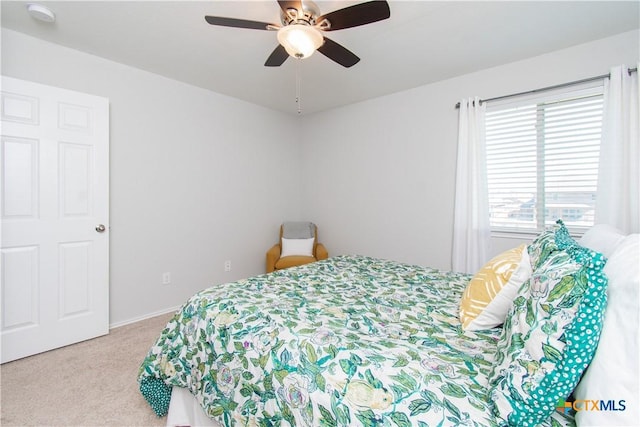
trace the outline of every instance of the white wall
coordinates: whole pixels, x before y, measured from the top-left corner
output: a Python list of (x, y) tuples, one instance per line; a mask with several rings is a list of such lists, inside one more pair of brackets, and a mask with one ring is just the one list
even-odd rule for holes
[[(289, 116), (119, 64), (2, 29), (2, 74), (107, 97), (111, 106), (111, 324), (125, 323), (180, 304), (192, 293), (208, 285), (263, 273), (265, 250), (274, 242), (280, 222), (286, 219), (308, 219), (318, 223), (320, 238), (332, 254), (359, 253), (441, 268), (450, 269), (457, 126), (455, 103), (466, 96), (494, 97), (607, 73), (610, 65), (637, 63), (639, 54), (638, 31), (436, 83), (365, 102), (299, 118)], [(161, 286), (161, 273), (170, 270), (175, 286)], [(517, 242), (495, 240), (494, 253)], [(233, 272), (223, 273), (223, 262), (233, 260)], [(293, 126), (300, 127), (299, 132), (281, 132)], [(295, 134), (306, 134), (304, 141), (295, 141)], [(323, 129), (323, 132), (303, 132), (307, 129)]]
[[(264, 252), (277, 240), (278, 228), (283, 219), (297, 219), (300, 212), (300, 171), (291, 165), (299, 165), (300, 145), (293, 136), (298, 132), (281, 132), (299, 124), (293, 117), (123, 65), (3, 29), (2, 34), (2, 74), (18, 78), (106, 97), (110, 99), (110, 225), (110, 288), (111, 324), (120, 324), (183, 304), (188, 296), (208, 285), (264, 273)], [(161, 285), (162, 272), (170, 272), (174, 285)], [(224, 260), (232, 260), (232, 272), (224, 273)]]
[[(488, 98), (535, 89), (608, 73), (610, 66), (622, 64), (633, 66), (639, 61), (640, 37), (638, 30), (609, 38), (451, 79), (368, 101), (303, 117), (303, 127), (310, 129), (323, 129), (323, 132), (308, 132), (304, 142), (304, 154), (302, 216), (312, 218), (319, 224), (320, 236), (331, 254), (358, 253), (446, 269), (451, 269), (451, 256), (458, 113), (454, 106), (461, 99), (473, 96)], [(516, 245), (520, 242), (506, 239), (494, 239), (493, 254)]]

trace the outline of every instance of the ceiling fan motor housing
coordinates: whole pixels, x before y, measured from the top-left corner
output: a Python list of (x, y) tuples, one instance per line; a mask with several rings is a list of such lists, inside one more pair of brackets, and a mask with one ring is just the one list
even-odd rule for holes
[(290, 8), (286, 10), (281, 10), (281, 21), (284, 26), (292, 24), (298, 24), (315, 25), (315, 20), (320, 14), (320, 10), (316, 3), (312, 1), (301, 1), (302, 11), (294, 8)]

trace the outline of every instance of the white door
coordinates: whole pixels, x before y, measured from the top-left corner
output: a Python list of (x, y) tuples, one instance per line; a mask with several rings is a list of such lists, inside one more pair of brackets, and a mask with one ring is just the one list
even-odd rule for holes
[(1, 90), (1, 198), (1, 297), (0, 303), (1, 363), (6, 362), (108, 333), (109, 317), (108, 261), (109, 249), (108, 165), (109, 151), (109, 108), (107, 99), (2, 76)]

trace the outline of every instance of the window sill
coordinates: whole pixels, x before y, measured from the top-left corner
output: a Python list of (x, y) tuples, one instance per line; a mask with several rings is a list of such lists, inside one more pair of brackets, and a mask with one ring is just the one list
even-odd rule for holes
[[(491, 230), (491, 238), (511, 239), (518, 240), (532, 240), (536, 238), (542, 231), (534, 230), (529, 231), (517, 230), (512, 231), (504, 230)], [(589, 228), (578, 228), (580, 229), (573, 228), (570, 232), (570, 236), (576, 240), (581, 238), (588, 229)]]
[(537, 231), (509, 231), (501, 230), (499, 231), (495, 230), (491, 232), (491, 237), (494, 238), (510, 239), (519, 240), (532, 240), (541, 233)]

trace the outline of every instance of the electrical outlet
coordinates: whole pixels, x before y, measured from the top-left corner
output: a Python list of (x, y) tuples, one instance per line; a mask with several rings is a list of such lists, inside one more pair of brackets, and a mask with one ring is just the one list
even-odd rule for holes
[(166, 272), (162, 274), (162, 284), (165, 285), (169, 285), (171, 282), (171, 276), (170, 272)]
[(224, 264), (224, 271), (226, 272), (230, 272), (231, 270), (231, 262), (230, 260), (226, 260)]

